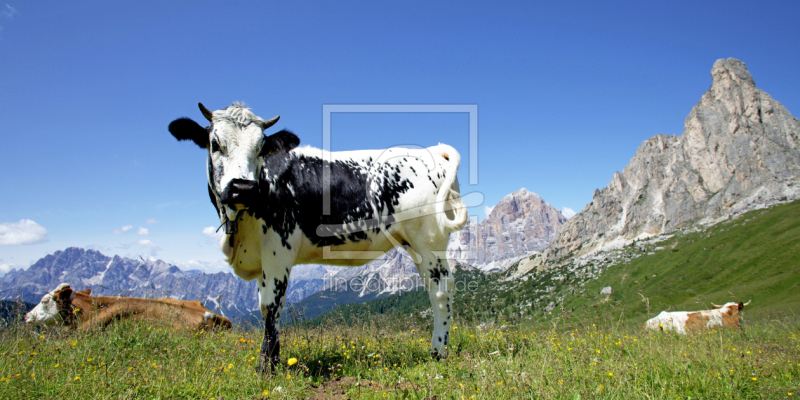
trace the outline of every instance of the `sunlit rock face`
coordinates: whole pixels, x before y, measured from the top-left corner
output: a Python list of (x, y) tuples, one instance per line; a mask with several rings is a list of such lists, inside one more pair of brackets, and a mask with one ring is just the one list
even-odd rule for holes
[(448, 258), (487, 271), (503, 270), (519, 257), (544, 250), (555, 238), (558, 231), (566, 219), (560, 210), (553, 207), (536, 194), (523, 188), (506, 196), (495, 206), (487, 217), (479, 225), (473, 221), (463, 230), (451, 234), (451, 242), (448, 248)]
[(552, 262), (570, 254), (581, 255), (621, 238), (627, 239), (668, 232), (692, 222), (712, 219), (800, 198), (800, 154), (797, 147), (800, 134), (800, 123), (786, 108), (764, 91), (758, 90), (744, 63), (736, 59), (717, 60), (712, 69), (712, 85), (686, 118), (684, 133), (679, 136), (657, 135), (644, 142), (622, 172), (616, 172), (607, 187), (595, 191), (592, 202), (564, 225), (545, 257)]

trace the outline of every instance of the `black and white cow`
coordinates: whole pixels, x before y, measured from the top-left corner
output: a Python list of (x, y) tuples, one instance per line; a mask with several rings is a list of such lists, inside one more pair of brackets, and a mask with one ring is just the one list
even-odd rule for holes
[(241, 104), (236, 103), (224, 109), (212, 112), (199, 103), (202, 114), (212, 124), (205, 128), (188, 118), (177, 119), (169, 125), (169, 131), (177, 140), (190, 140), (208, 151), (207, 163), (208, 193), (226, 230), (221, 247), (235, 273), (245, 280), (258, 279), (260, 309), (265, 321), (265, 335), (260, 355), (262, 369), (268, 361), (274, 366), (279, 360), (279, 321), (292, 265), (310, 263), (353, 266), (362, 265), (401, 244), (409, 251), (428, 290), (434, 316), (432, 356), (447, 356), (453, 277), (445, 255), (450, 232), (461, 228), (467, 220), (467, 210), (460, 196), (457, 178), (460, 156), (452, 147), (442, 144), (427, 148), (329, 152), (309, 147), (299, 147), (299, 138), (286, 129), (268, 136), (262, 132), (276, 123), (279, 117), (264, 121)]

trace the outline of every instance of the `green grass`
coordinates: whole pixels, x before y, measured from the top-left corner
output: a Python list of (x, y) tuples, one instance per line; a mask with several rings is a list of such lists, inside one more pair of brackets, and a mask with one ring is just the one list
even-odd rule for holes
[[(553, 325), (517, 326), (502, 330), (479, 330), (455, 321), (449, 358), (439, 362), (428, 359), (430, 332), (428, 323), (377, 316), (370, 322), (348, 326), (328, 325), (308, 328), (290, 327), (284, 330), (282, 364), (273, 375), (265, 377), (254, 373), (261, 332), (185, 332), (140, 325), (122, 324), (102, 332), (86, 333), (67, 330), (34, 333), (23, 326), (0, 331), (0, 399), (54, 398), (129, 399), (219, 399), (298, 398), (342, 392), (354, 398), (487, 398), (584, 398), (794, 398), (800, 390), (800, 327), (796, 318), (754, 322), (741, 331), (710, 331), (684, 337), (662, 333), (643, 333), (637, 326), (610, 320), (583, 323), (569, 331)], [(296, 358), (299, 362), (289, 368), (287, 359)]]
[[(659, 244), (636, 243), (614, 253), (618, 264), (589, 263), (584, 270), (569, 272), (569, 265), (533, 274), (527, 281), (506, 281), (503, 274), (486, 276), (474, 271), (457, 271), (456, 280), (478, 283), (474, 290), (456, 291), (454, 301), (454, 325), (449, 359), (438, 362), (429, 359), (430, 319), (419, 317), (418, 311), (428, 308), (426, 292), (413, 292), (343, 309), (311, 324), (298, 324), (283, 329), (282, 365), (267, 378), (254, 373), (261, 331), (197, 332), (173, 331), (153, 326), (121, 324), (99, 332), (54, 331), (36, 332), (18, 324), (0, 331), (0, 399), (53, 398), (134, 399), (219, 399), (300, 398), (343, 394), (356, 398), (544, 398), (548, 399), (603, 398), (796, 398), (800, 389), (800, 319), (795, 313), (800, 303), (800, 201), (750, 213), (703, 230), (686, 230)], [(707, 331), (688, 336), (641, 332), (641, 322), (664, 309), (705, 309), (710, 302), (749, 301), (742, 330)], [(509, 324), (505, 329), (478, 330), (481, 321), (491, 328)], [(611, 296), (598, 295), (603, 286), (613, 286)], [(582, 275), (588, 269), (600, 274), (596, 280)], [(552, 301), (559, 306), (546, 313), (543, 308)], [(291, 367), (286, 364), (291, 357), (299, 361)]]
[[(710, 308), (710, 303), (721, 304), (731, 301), (753, 301), (745, 310), (746, 316), (800, 311), (800, 201), (761, 210), (752, 211), (734, 220), (727, 221), (698, 232), (679, 233), (666, 241), (646, 246), (645, 251), (639, 251), (635, 243), (623, 251), (643, 253), (641, 257), (609, 267), (598, 279), (586, 283), (584, 294), (567, 298), (563, 304), (564, 308), (583, 315), (612, 313), (640, 320), (664, 310), (693, 310)], [(613, 294), (607, 298), (598, 295), (603, 286), (612, 286)], [(654, 251), (655, 246), (664, 248)]]

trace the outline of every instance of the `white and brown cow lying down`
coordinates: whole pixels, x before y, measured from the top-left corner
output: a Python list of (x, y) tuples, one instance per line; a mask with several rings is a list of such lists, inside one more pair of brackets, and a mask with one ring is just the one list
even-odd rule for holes
[(206, 152), (206, 173), (210, 198), (226, 231), (220, 246), (235, 274), (246, 280), (257, 280), (261, 313), (265, 320), (265, 334), (260, 354), (260, 368), (278, 363), (280, 350), (279, 323), (291, 270), (294, 265), (311, 263), (350, 266), (362, 265), (397, 246), (404, 246), (414, 261), (429, 294), (434, 318), (431, 353), (435, 356), (447, 356), (453, 277), (445, 255), (450, 232), (460, 229), (467, 221), (467, 209), (460, 196), (457, 178), (460, 156), (452, 147), (442, 144), (426, 148), (392, 148), (381, 150), (330, 152), (309, 147), (298, 147), (300, 139), (286, 129), (266, 137), (264, 131), (276, 123), (279, 117), (263, 120), (239, 103), (213, 113), (199, 103), (202, 114), (211, 124), (205, 128), (187, 117), (170, 122), (169, 131), (177, 140), (191, 140)]
[(209, 311), (198, 300), (190, 301), (167, 298), (151, 299), (111, 296), (90, 296), (91, 290), (73, 291), (68, 284), (62, 283), (53, 291), (44, 295), (40, 303), (26, 315), (26, 323), (33, 325), (57, 325), (61, 324), (84, 330), (96, 328), (102, 328), (119, 321), (147, 321), (165, 324), (175, 329), (208, 329), (215, 328), (228, 329), (232, 327), (230, 320)]
[(663, 311), (655, 317), (648, 320), (644, 325), (644, 329), (659, 330), (673, 330), (681, 334), (687, 334), (687, 331), (694, 330), (710, 329), (719, 327), (723, 327), (736, 329), (740, 329), (740, 313), (744, 307), (750, 304), (750, 300), (746, 303), (741, 303), (730, 302), (720, 306), (712, 304), (712, 310), (707, 310), (688, 312), (669, 312)]

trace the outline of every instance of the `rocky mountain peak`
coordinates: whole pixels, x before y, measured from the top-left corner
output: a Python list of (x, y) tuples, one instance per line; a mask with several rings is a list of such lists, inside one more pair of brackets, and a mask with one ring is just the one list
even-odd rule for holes
[(466, 228), (451, 235), (451, 242), (448, 248), (448, 258), (455, 260), (462, 264), (472, 265), (486, 271), (503, 270), (511, 264), (516, 258), (545, 249), (554, 238), (560, 227), (567, 220), (561, 212), (546, 202), (537, 194), (523, 188), (506, 196), (498, 202), (486, 218), (479, 224), (471, 220)]
[(561, 232), (547, 251), (547, 259), (551, 261), (573, 255), (584, 254), (623, 240), (669, 232), (694, 222), (719, 218), (776, 203), (800, 198), (800, 153), (797, 146), (800, 135), (800, 122), (767, 93), (755, 87), (755, 82), (743, 62), (730, 58), (716, 61), (712, 69), (712, 85), (692, 109), (685, 121), (685, 129), (682, 136), (656, 135), (643, 142), (622, 172), (616, 172), (607, 187), (596, 190), (591, 203), (562, 227)]
[(711, 70), (712, 80), (712, 87), (729, 87), (740, 86), (755, 87), (754, 79), (747, 69), (745, 63), (735, 58), (729, 58), (727, 59), (720, 59), (715, 62)]
[(535, 204), (540, 203), (547, 204), (535, 193), (531, 192), (524, 188), (511, 193), (502, 198), (487, 217), (487, 219), (494, 218), (499, 218), (506, 217), (514, 220), (518, 218), (524, 218), (531, 211)]

